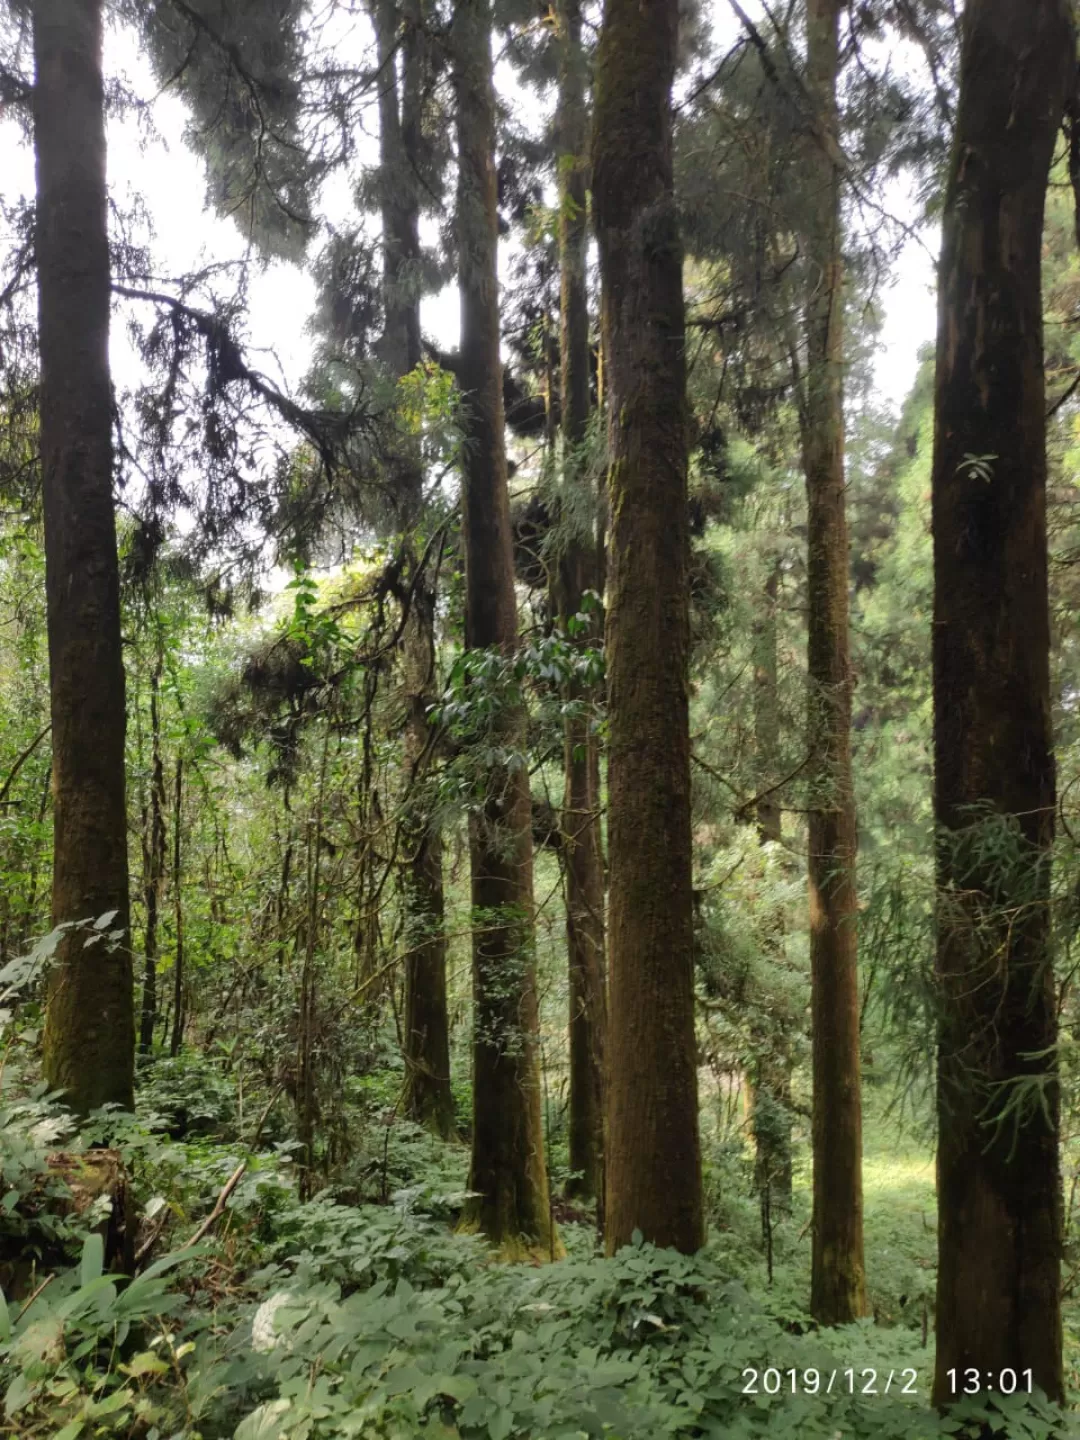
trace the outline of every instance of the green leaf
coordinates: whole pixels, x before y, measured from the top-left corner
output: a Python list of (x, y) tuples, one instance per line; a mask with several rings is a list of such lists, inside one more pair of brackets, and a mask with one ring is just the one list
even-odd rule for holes
[(129, 1406), (135, 1398), (132, 1392), (126, 1388), (115, 1390), (101, 1401), (89, 1403), (87, 1408), (94, 1418), (113, 1414)]
[(477, 1392), (477, 1382), (470, 1376), (463, 1374), (440, 1374), (430, 1378), (426, 1385), (429, 1395), (440, 1394), (447, 1396), (462, 1404), (471, 1399)]
[(283, 1418), (291, 1407), (291, 1400), (280, 1398), (261, 1405), (238, 1424), (233, 1440), (277, 1440), (282, 1433)]
[(513, 1411), (501, 1407), (488, 1421), (488, 1428), (490, 1440), (506, 1440), (513, 1427)]
[(202, 1244), (167, 1254), (153, 1263), (132, 1282), (131, 1288), (160, 1276), (184, 1262), (198, 1258), (208, 1253), (211, 1247), (207, 1242)]
[(24, 1374), (17, 1374), (5, 1393), (4, 1406), (4, 1411), (9, 1418), (30, 1403), (34, 1396), (34, 1391)]
[(85, 1288), (102, 1275), (104, 1266), (104, 1239), (99, 1233), (90, 1233), (84, 1243), (80, 1266), (80, 1284)]
[(170, 1368), (166, 1361), (151, 1352), (142, 1352), (133, 1357), (131, 1362), (120, 1367), (123, 1372), (133, 1378), (137, 1378), (145, 1375), (160, 1374), (168, 1373)]

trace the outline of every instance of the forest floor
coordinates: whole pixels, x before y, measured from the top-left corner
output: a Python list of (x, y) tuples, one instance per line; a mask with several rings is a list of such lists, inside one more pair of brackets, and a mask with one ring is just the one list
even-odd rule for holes
[[(796, 1168), (792, 1214), (773, 1225), (771, 1284), (750, 1155), (739, 1132), (705, 1136), (711, 1219), (709, 1244), (696, 1258), (631, 1246), (609, 1261), (596, 1254), (594, 1229), (579, 1217), (561, 1225), (569, 1258), (556, 1266), (492, 1265), (481, 1240), (453, 1233), (467, 1173), (467, 1148), (442, 1144), (392, 1115), (386, 1100), (397, 1082), (392, 1073), (352, 1082), (350, 1100), (366, 1139), (350, 1162), (351, 1181), (305, 1201), (299, 1197), (286, 1115), (256, 1153), (243, 1145), (230, 1082), (206, 1059), (157, 1060), (142, 1090), (139, 1121), (124, 1121), (118, 1136), (139, 1208), (140, 1275), (128, 1285), (110, 1278), (98, 1229), (54, 1206), (40, 1175), (44, 1151), (56, 1148), (63, 1123), (44, 1096), (0, 1097), (0, 1151), (9, 1215), (28, 1214), (53, 1277), (32, 1275), (10, 1307), (0, 1304), (0, 1436), (77, 1440), (96, 1434), (136, 1440), (410, 1440), (640, 1440), (768, 1437), (772, 1440), (914, 1440), (982, 1434), (1041, 1440), (1063, 1433), (1051, 1412), (1031, 1415), (1022, 1401), (945, 1426), (929, 1409), (936, 1243), (932, 1148), (918, 1119), (901, 1126), (880, 1092), (868, 1089), (864, 1173), (869, 1295), (874, 1314), (855, 1325), (819, 1333), (808, 1316), (810, 1191), (806, 1163)], [(1068, 1377), (1077, 1395), (1080, 1306), (1068, 1313)]]

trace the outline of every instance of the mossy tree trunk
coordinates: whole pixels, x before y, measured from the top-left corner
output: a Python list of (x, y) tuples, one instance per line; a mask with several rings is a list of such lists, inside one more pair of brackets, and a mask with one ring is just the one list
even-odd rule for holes
[(692, 1253), (704, 1240), (694, 1001), (691, 803), (690, 799), (687, 436), (682, 259), (673, 191), (671, 102), (678, 24), (677, 7), (666, 0), (606, 0), (595, 73), (593, 192), (603, 288), (605, 380), (610, 389), (611, 442), (607, 652), (609, 725), (609, 1006), (605, 1202), (606, 1244), (612, 1253), (640, 1230), (647, 1240)]
[(933, 476), (934, 600), (933, 638), (935, 815), (939, 829), (937, 970), (939, 983), (938, 1140), (939, 1252), (934, 1400), (945, 1405), (956, 1393), (948, 1372), (978, 1369), (982, 1384), (1002, 1370), (1032, 1371), (1034, 1382), (1059, 1401), (1063, 1394), (1060, 1268), (1062, 1236), (1058, 1143), (1057, 1026), (1049, 922), (1049, 854), (1056, 812), (1050, 693), (1041, 247), (1048, 173), (1075, 60), (1073, 25), (1066, 0), (969, 0), (963, 16), (960, 96), (946, 202), (940, 275)]
[(808, 610), (809, 887), (813, 1071), (813, 1218), (811, 1312), (821, 1324), (846, 1324), (865, 1313), (862, 1177), (862, 1138), (855, 873), (856, 825), (850, 746), (852, 691), (848, 626), (848, 540), (845, 507), (841, 176), (837, 161), (840, 0), (809, 0), (807, 11), (807, 92), (815, 113), (804, 156), (811, 204), (805, 232), (809, 272), (806, 308), (806, 364), (800, 419), (808, 508), (807, 598)]
[[(423, 470), (414, 437), (402, 434), (394, 464), (395, 497), (408, 559), (403, 582), (411, 586), (411, 601), (402, 642), (405, 719), (405, 766), (410, 795), (404, 839), (406, 901), (408, 909), (403, 1038), (407, 1074), (405, 1112), (446, 1140), (457, 1133), (450, 1077), (442, 839), (424, 798), (424, 771), (430, 756), (430, 729), (426, 715), (434, 699), (436, 595), (430, 573), (417, 574), (423, 513)], [(406, 4), (399, 45), (399, 11), (393, 0), (376, 0), (374, 11), (380, 68), (380, 198), (383, 239), (385, 326), (382, 340), (383, 360), (398, 379), (410, 373), (421, 362), (419, 196), (423, 74), (423, 18), (419, 0)]]
[(110, 295), (100, 0), (38, 0), (33, 7), (35, 78), (33, 105), (37, 184), (36, 252), (39, 284), (40, 418), (53, 757), (54, 817), (53, 921), (57, 924), (115, 914), (110, 928), (122, 932), (121, 943), (86, 945), (79, 930), (65, 938), (50, 977), (44, 1045), (45, 1078), (81, 1113), (110, 1102), (132, 1105), (135, 1032), (125, 797), (125, 682), (121, 648), (119, 585), (112, 483), (112, 393), (108, 355)]
[[(506, 704), (493, 722), (492, 748), (520, 757), (520, 763), (495, 763), (479, 780), (483, 792), (470, 819), (473, 925), (474, 1042), (472, 1151), (469, 1186), (479, 1197), (468, 1203), (462, 1224), (482, 1231), (508, 1255), (552, 1256), (558, 1247), (551, 1223), (542, 1116), (533, 920), (531, 800), (525, 763), (526, 717), (521, 704)], [(494, 649), (510, 655), (518, 640), (505, 444), (497, 269), (497, 199), (494, 157), (495, 117), (489, 0), (455, 0), (452, 39), (458, 147), (457, 227), (461, 328), (458, 380), (465, 414), (462, 447), (462, 528), (465, 557), (466, 646), (472, 650)]]
[[(559, 78), (558, 145), (560, 292), (560, 330), (563, 529), (555, 579), (556, 610), (563, 622), (581, 612), (586, 592), (600, 590), (594, 507), (586, 491), (589, 484), (584, 455), (591, 404), (588, 298), (586, 281), (588, 156), (587, 74), (578, 0), (562, 0), (558, 14)], [(603, 1065), (606, 1006), (604, 964), (604, 921), (605, 887), (601, 829), (599, 748), (587, 715), (571, 713), (564, 726), (564, 798), (561, 824), (566, 873), (570, 1078), (569, 1111), (569, 1195), (602, 1198), (603, 1110)], [(575, 688), (567, 699), (583, 703), (588, 697)]]

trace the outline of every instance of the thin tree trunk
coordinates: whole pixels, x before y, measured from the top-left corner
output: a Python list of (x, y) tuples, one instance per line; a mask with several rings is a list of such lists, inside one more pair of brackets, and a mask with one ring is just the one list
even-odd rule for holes
[[(768, 1230), (774, 1215), (790, 1213), (792, 1202), (791, 1097), (791, 1063), (785, 1049), (775, 1047), (775, 1033), (757, 1037), (762, 1048), (754, 1073), (755, 1102), (750, 1115), (756, 1150), (755, 1183), (762, 1200), (763, 1223)], [(756, 759), (756, 784), (761, 797), (756, 806), (758, 832), (762, 845), (782, 840), (782, 814), (779, 795), (769, 789), (779, 779), (780, 719), (777, 606), (780, 569), (779, 561), (772, 558), (754, 629), (754, 724)], [(770, 950), (783, 953), (783, 925), (778, 925), (776, 934), (767, 939)]]
[(760, 797), (756, 807), (759, 836), (762, 844), (782, 839), (782, 814), (779, 794), (771, 788), (779, 778), (780, 725), (777, 606), (780, 567), (778, 561), (772, 560), (763, 591), (759, 612), (754, 625), (754, 668), (753, 709), (756, 763), (756, 784)]
[[(583, 492), (588, 485), (583, 453), (590, 415), (590, 363), (586, 269), (587, 235), (588, 133), (585, 59), (578, 0), (562, 0), (558, 17), (559, 73), (558, 160), (559, 194), (561, 417), (563, 473), (563, 534), (555, 580), (556, 610), (563, 622), (581, 612), (586, 591), (599, 591), (594, 507)], [(569, 1166), (575, 1177), (567, 1186), (568, 1195), (603, 1198), (603, 1065), (606, 1006), (604, 964), (604, 919), (605, 887), (600, 819), (599, 750), (587, 717), (570, 714), (564, 724), (564, 799), (561, 824), (566, 870), (567, 939), (569, 974)], [(567, 698), (572, 702), (589, 698), (575, 686)]]
[(841, 177), (827, 141), (838, 134), (837, 97), (840, 0), (810, 0), (807, 12), (807, 89), (819, 123), (806, 141), (805, 166), (815, 211), (808, 226), (809, 293), (806, 304), (806, 369), (801, 422), (808, 509), (808, 745), (811, 757), (808, 831), (813, 1073), (813, 1217), (811, 1312), (821, 1324), (843, 1324), (860, 1317), (866, 1310), (863, 1236), (861, 1095), (855, 880), (856, 826), (850, 747), (852, 689), (848, 628), (848, 541), (845, 509)]
[(183, 756), (178, 754), (175, 771), (173, 819), (173, 852), (172, 881), (175, 931), (173, 1012), (170, 1045), (170, 1054), (175, 1057), (181, 1050), (186, 1017), (184, 1003), (184, 925), (182, 879), (182, 815), (183, 793)]
[(139, 1053), (149, 1055), (153, 1047), (153, 1037), (157, 1019), (157, 970), (159, 914), (161, 894), (166, 872), (165, 781), (161, 739), (160, 708), (160, 684), (163, 666), (162, 642), (159, 635), (150, 682), (151, 772), (148, 802), (143, 825), (143, 889), (146, 915), (144, 937), (144, 976), (140, 1020)]
[(86, 946), (79, 931), (65, 938), (50, 977), (43, 1053), (46, 1079), (81, 1113), (107, 1103), (132, 1107), (135, 1037), (125, 795), (125, 685), (121, 643), (119, 585), (112, 489), (112, 394), (108, 356), (110, 294), (100, 0), (37, 0), (32, 10), (36, 78), (33, 103), (38, 196), (36, 246), (39, 279), (40, 409), (54, 784), (54, 858), (52, 907), (54, 924), (115, 915), (110, 928), (122, 932), (121, 943)]
[(288, 937), (286, 927), (291, 885), (294, 838), (291, 813), (288, 808), (286, 795), (285, 808), (287, 830), (282, 859), (282, 866), (275, 906), (276, 945), (279, 979), (284, 977), (288, 946)]
[[(405, 771), (411, 791), (404, 847), (407, 909), (403, 1044), (406, 1069), (405, 1114), (447, 1140), (456, 1135), (455, 1108), (450, 1079), (442, 841), (424, 798), (423, 772), (429, 758), (430, 729), (426, 715), (434, 699), (436, 596), (429, 575), (416, 577), (402, 643), (405, 716)], [(419, 0), (405, 4), (399, 84), (396, 60), (398, 13), (393, 0), (375, 0), (379, 60), (384, 72), (380, 94), (380, 153), (385, 302), (384, 359), (396, 377), (410, 373), (421, 361), (420, 303), (419, 174), (423, 87), (423, 16)], [(395, 467), (397, 496), (407, 550), (408, 577), (414, 577), (419, 560), (417, 538), (423, 510), (423, 470), (413, 437), (402, 435)]]
[(946, 1405), (975, 1368), (981, 1388), (995, 1388), (1001, 1370), (1031, 1371), (1035, 1383), (1058, 1401), (1063, 1397), (1060, 1265), (1062, 1239), (1058, 1136), (1057, 1030), (1049, 916), (1049, 853), (1054, 830), (1055, 782), (1051, 735), (1041, 250), (1048, 171), (1076, 58), (1072, 21), (1065, 0), (968, 0), (963, 17), (960, 97), (945, 213), (940, 277), (933, 478), (935, 594), (933, 635), (935, 815), (939, 828), (937, 970), (940, 988), (938, 1115), (939, 1257), (934, 1400)]
[[(532, 882), (531, 802), (526, 765), (495, 763), (483, 778), (484, 797), (470, 818), (473, 924), (474, 1046), (472, 1154), (469, 1187), (479, 1195), (467, 1205), (463, 1224), (481, 1230), (509, 1255), (555, 1256), (557, 1245), (550, 1214), (541, 1100)], [(467, 647), (512, 653), (518, 641), (505, 446), (497, 271), (497, 208), (494, 158), (495, 118), (489, 0), (456, 0), (452, 25), (459, 170), (457, 204), (461, 330), (459, 381), (465, 412), (462, 458)], [(527, 718), (519, 705), (504, 708), (493, 722), (493, 745), (524, 756)]]
[(677, 7), (666, 0), (607, 0), (595, 72), (593, 191), (604, 295), (604, 349), (612, 438), (607, 630), (609, 745), (610, 966), (605, 1206), (607, 1248), (614, 1252), (640, 1230), (646, 1240), (692, 1252), (704, 1242), (694, 1003), (691, 808), (690, 804), (687, 423), (682, 259), (673, 191), (671, 105), (678, 23)]
[[(306, 1201), (314, 1192), (314, 1179), (317, 1102), (315, 1054), (317, 1015), (317, 984), (316, 961), (320, 912), (319, 893), (322, 828), (322, 786), (320, 782), (317, 817), (308, 821), (306, 859), (306, 911), (303, 960), (301, 969), (298, 1014), (296, 1081), (297, 1136), (300, 1146), (300, 1198)], [(325, 755), (328, 741), (324, 741), (323, 781), (325, 777)]]
[(19, 936), (19, 946), (26, 946), (31, 935), (38, 931), (38, 918), (37, 914), (38, 892), (43, 865), (51, 858), (51, 854), (43, 854), (44, 849), (40, 837), (44, 829), (46, 816), (52, 789), (51, 766), (43, 783), (36, 814), (36, 832), (31, 860), (27, 906)]
[[(406, 1110), (411, 1117), (445, 1139), (456, 1137), (456, 1113), (450, 1078), (449, 1025), (446, 970), (447, 956), (441, 837), (424, 805), (422, 792), (406, 830), (408, 915), (404, 1025), (404, 1048), (407, 1071)], [(420, 786), (429, 751), (428, 708), (430, 704), (434, 669), (435, 597), (431, 587), (421, 581), (413, 592), (413, 613), (405, 640), (405, 669), (407, 713), (405, 743), (406, 772), (414, 789)]]

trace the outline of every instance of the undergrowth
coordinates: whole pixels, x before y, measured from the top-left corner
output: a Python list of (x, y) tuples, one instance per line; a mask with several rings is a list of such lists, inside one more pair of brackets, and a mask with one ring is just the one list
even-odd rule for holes
[[(202, 1113), (190, 1073), (170, 1098), (163, 1071), (143, 1093), (154, 1109), (141, 1117), (98, 1116), (79, 1135), (59, 1107), (39, 1090), (5, 1103), (0, 1119), (0, 1240), (8, 1301), (0, 1307), (0, 1380), (4, 1395), (3, 1435), (58, 1440), (103, 1436), (150, 1440), (305, 1440), (309, 1437), (452, 1440), (652, 1440), (656, 1437), (876, 1437), (915, 1440), (948, 1434), (1042, 1437), (1065, 1433), (1062, 1416), (1039, 1400), (1005, 1399), (938, 1418), (926, 1403), (930, 1365), (917, 1303), (881, 1298), (877, 1320), (820, 1334), (805, 1314), (805, 1193), (796, 1186), (795, 1213), (776, 1227), (772, 1286), (766, 1280), (753, 1200), (738, 1183), (738, 1158), (728, 1153), (709, 1246), (692, 1259), (639, 1244), (605, 1260), (585, 1223), (564, 1223), (569, 1258), (551, 1267), (493, 1264), (481, 1239), (453, 1233), (464, 1192), (464, 1152), (391, 1117), (374, 1131), (356, 1172), (335, 1189), (300, 1202), (291, 1145), (282, 1141), (245, 1151), (231, 1110), (178, 1138), (177, 1109)], [(107, 1123), (128, 1174), (138, 1215), (139, 1272), (130, 1280), (106, 1267), (105, 1201), (76, 1213), (46, 1157), (58, 1149), (75, 1156)], [(190, 1244), (239, 1165), (246, 1167), (206, 1237)], [(917, 1268), (908, 1255), (884, 1270), (896, 1285)]]

